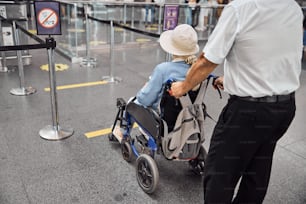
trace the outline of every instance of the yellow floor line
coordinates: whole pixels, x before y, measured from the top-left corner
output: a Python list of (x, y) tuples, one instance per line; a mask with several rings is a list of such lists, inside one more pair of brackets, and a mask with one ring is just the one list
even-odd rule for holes
[(88, 138), (92, 138), (94, 137), (106, 135), (111, 133), (112, 128), (107, 128), (105, 129), (99, 130), (86, 133), (85, 134), (86, 137)]
[[(57, 90), (69, 89), (83, 87), (91, 86), (100, 85), (106, 84), (109, 82), (105, 81), (98, 81), (94, 82), (82, 83), (77, 84), (65, 85), (61, 86), (57, 86)], [(44, 88), (44, 91), (50, 91), (50, 88)]]
[[(103, 129), (95, 131), (88, 132), (84, 134), (87, 138), (91, 138), (100, 136), (104, 136), (111, 133), (112, 128), (105, 128), (107, 129)], [(134, 122), (133, 128), (135, 128), (139, 126), (135, 123)]]

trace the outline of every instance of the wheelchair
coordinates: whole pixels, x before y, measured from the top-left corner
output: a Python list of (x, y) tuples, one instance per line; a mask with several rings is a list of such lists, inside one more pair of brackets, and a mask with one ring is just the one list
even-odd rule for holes
[[(151, 194), (155, 191), (159, 181), (159, 172), (154, 158), (156, 154), (162, 154), (167, 160), (180, 161), (187, 161), (192, 171), (199, 175), (203, 175), (207, 152), (203, 146), (204, 138), (195, 140), (198, 136), (190, 137), (182, 146), (178, 154), (174, 155), (165, 154), (165, 150), (169, 149), (169, 143), (171, 140), (165, 143), (165, 139), (168, 134), (174, 131), (176, 119), (182, 108), (182, 106), (177, 99), (169, 95), (168, 91), (171, 86), (169, 79), (165, 86), (164, 92), (160, 104), (160, 113), (159, 113), (152, 109), (141, 106), (134, 102), (134, 98), (127, 102), (122, 98), (117, 98), (116, 104), (118, 109), (117, 115), (112, 127), (112, 132), (108, 135), (109, 141), (115, 141), (120, 142), (123, 159), (130, 163), (136, 156), (136, 172), (137, 182), (144, 192)], [(204, 82), (202, 82), (202, 88), (195, 91), (189, 91), (185, 97), (189, 97), (193, 102), (201, 90), (203, 99), (211, 76), (215, 81), (216, 77), (211, 74), (207, 80), (206, 88)], [(203, 122), (207, 115), (206, 108), (205, 103), (201, 103), (201, 108), (203, 112)], [(138, 125), (139, 131), (132, 131), (136, 129), (135, 124)]]

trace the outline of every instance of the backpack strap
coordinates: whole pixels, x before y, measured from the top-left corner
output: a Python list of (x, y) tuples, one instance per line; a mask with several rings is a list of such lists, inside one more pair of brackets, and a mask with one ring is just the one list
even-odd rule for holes
[(207, 81), (205, 85), (204, 80), (202, 83), (201, 81), (200, 88), (200, 89), (196, 98), (194, 104), (202, 104), (204, 99), (204, 97), (206, 93), (207, 88), (209, 83), (210, 77), (205, 80)]
[(182, 108), (183, 109), (188, 106), (191, 105), (192, 105), (192, 104), (191, 100), (188, 94), (186, 94), (182, 96), (179, 98), (179, 100), (181, 104)]
[(179, 100), (182, 106), (182, 108), (184, 108), (190, 105), (195, 104), (202, 104), (206, 91), (209, 81), (209, 79), (207, 79), (207, 82), (205, 86), (203, 81), (202, 83), (201, 81), (198, 93), (196, 98), (193, 104), (188, 94), (184, 95), (179, 98)]

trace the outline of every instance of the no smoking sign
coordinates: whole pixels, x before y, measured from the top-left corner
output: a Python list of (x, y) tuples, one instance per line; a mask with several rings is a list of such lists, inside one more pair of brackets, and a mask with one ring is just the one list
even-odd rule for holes
[(56, 12), (54, 10), (48, 9), (42, 9), (38, 15), (38, 23), (42, 26), (46, 28), (53, 28), (57, 25), (59, 17), (58, 17)]
[(36, 20), (37, 34), (40, 35), (61, 35), (60, 16), (60, 11), (59, 6), (60, 8), (60, 4), (59, 2), (51, 1), (50, 2), (46, 1), (38, 1), (34, 2)]

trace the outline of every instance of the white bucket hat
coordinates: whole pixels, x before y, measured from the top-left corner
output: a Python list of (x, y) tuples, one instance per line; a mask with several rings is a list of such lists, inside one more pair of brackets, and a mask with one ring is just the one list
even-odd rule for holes
[(190, 25), (186, 24), (182, 24), (177, 26), (174, 30), (169, 30), (162, 33), (160, 37), (160, 44), (162, 48), (163, 49), (168, 53), (173, 55), (182, 56), (194, 55), (194, 54), (198, 53), (199, 50), (197, 33), (196, 32)]

